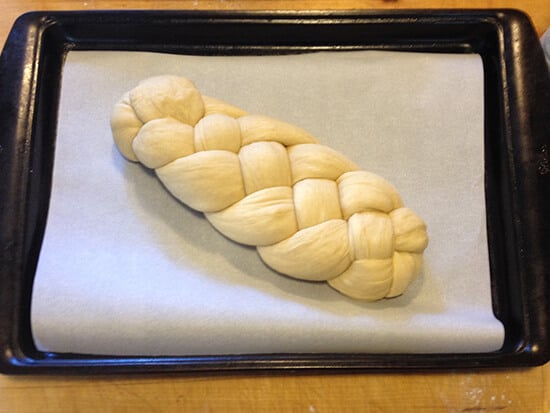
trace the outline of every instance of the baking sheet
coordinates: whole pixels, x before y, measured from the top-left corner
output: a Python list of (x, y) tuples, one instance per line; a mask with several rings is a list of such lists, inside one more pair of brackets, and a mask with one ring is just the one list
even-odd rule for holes
[[(63, 74), (52, 193), (46, 232), (34, 283), (31, 311), (32, 332), (38, 349), (46, 351), (120, 355), (177, 355), (294, 352), (457, 352), (485, 352), (499, 349), (503, 341), (503, 326), (492, 314), (485, 219), (483, 157), (483, 68), (479, 55), (464, 55), (367, 51), (359, 52), (329, 52), (282, 56), (244, 56), (234, 57), (188, 56), (131, 52), (72, 52), (68, 54)], [(251, 112), (272, 116), (305, 128), (322, 142), (340, 151), (367, 170), (383, 175), (397, 186), (406, 204), (427, 221), (430, 240), (422, 275), (402, 297), (373, 303), (362, 303), (343, 297), (324, 283), (314, 284), (283, 277), (264, 266), (254, 249), (234, 243), (217, 233), (200, 214), (183, 206), (170, 196), (150, 171), (124, 160), (113, 145), (109, 124), (110, 109), (120, 96), (145, 77), (168, 73), (190, 77), (204, 94), (215, 96)]]

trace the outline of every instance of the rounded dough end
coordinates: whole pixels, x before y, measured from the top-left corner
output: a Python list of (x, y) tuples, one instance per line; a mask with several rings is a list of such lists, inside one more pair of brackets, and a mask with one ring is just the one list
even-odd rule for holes
[(130, 104), (134, 109), (139, 119), (144, 123), (159, 118), (171, 117), (189, 125), (193, 126), (204, 116), (204, 105), (201, 94), (190, 80), (180, 77), (168, 75), (163, 75), (149, 78), (141, 82), (133, 89), (129, 93)]
[(394, 210), (389, 214), (393, 224), (395, 235), (395, 250), (403, 252), (420, 253), (424, 251), (428, 244), (427, 228), (424, 222), (415, 212), (408, 208), (403, 207)]

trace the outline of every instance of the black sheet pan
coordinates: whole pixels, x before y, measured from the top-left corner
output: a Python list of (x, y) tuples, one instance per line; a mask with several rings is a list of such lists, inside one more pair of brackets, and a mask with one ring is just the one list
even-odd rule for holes
[[(16, 21), (0, 58), (0, 372), (9, 374), (36, 373), (60, 374), (79, 373), (178, 372), (286, 370), (358, 371), (468, 368), (508, 368), (545, 364), (550, 358), (549, 286), (550, 204), (550, 77), (539, 41), (527, 15), (515, 10), (411, 10), (407, 11), (362, 11), (252, 12), (156, 11), (37, 12), (25, 14)], [(45, 226), (51, 183), (60, 88), (64, 57), (70, 50), (118, 50), (210, 55), (277, 54), (324, 50), (381, 50), (479, 54), (483, 60), (485, 88), (485, 188), (493, 305), (495, 314), (505, 327), (505, 343), (498, 352), (472, 354), (279, 354), (176, 357), (123, 357), (44, 353), (34, 347), (30, 325), (30, 308), (33, 279)]]

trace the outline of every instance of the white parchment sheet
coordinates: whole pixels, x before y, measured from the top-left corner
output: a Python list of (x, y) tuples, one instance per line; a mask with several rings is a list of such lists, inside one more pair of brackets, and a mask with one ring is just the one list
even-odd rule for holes
[[(120, 355), (182, 355), (281, 352), (485, 352), (499, 349), (503, 340), (503, 326), (492, 314), (485, 221), (483, 157), (483, 70), (480, 56), (367, 51), (361, 52), (329, 52), (284, 56), (209, 57), (127, 52), (75, 52), (69, 52), (63, 74), (51, 204), (32, 297), (32, 331), (38, 348), (46, 351)], [(323, 143), (343, 153), (365, 169), (383, 176), (396, 185), (406, 204), (426, 220), (430, 237), (423, 273), (402, 297), (373, 303), (358, 302), (340, 295), (324, 283), (315, 284), (280, 276), (262, 263), (254, 248), (244, 247), (221, 236), (201, 215), (176, 201), (149, 170), (124, 160), (113, 145), (109, 123), (111, 109), (120, 96), (144, 78), (161, 74), (178, 74), (191, 79), (204, 94), (217, 97), (253, 113), (271, 116), (307, 129)]]

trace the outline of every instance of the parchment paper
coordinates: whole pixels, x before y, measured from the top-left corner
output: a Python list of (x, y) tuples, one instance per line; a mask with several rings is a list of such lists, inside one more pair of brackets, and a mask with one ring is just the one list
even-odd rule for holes
[[(45, 351), (122, 355), (182, 355), (281, 352), (485, 352), (499, 349), (503, 340), (503, 327), (492, 313), (485, 222), (483, 158), (483, 68), (479, 55), (421, 54), (398, 52), (330, 52), (285, 56), (211, 57), (125, 52), (74, 52), (69, 53), (64, 70), (52, 194), (46, 232), (35, 280), (32, 302), (32, 331), (38, 348)], [(219, 98), (254, 113), (268, 115), (303, 127), (324, 143), (341, 152), (366, 169), (384, 176), (397, 186), (406, 204), (427, 221), (430, 241), (422, 274), (402, 297), (367, 304), (346, 298), (325, 285), (295, 280), (276, 274), (262, 263), (254, 248), (244, 247), (222, 237), (202, 216), (174, 200), (150, 171), (124, 160), (113, 145), (109, 124), (110, 110), (121, 95), (146, 77), (165, 73), (185, 76), (193, 80), (202, 93)]]

